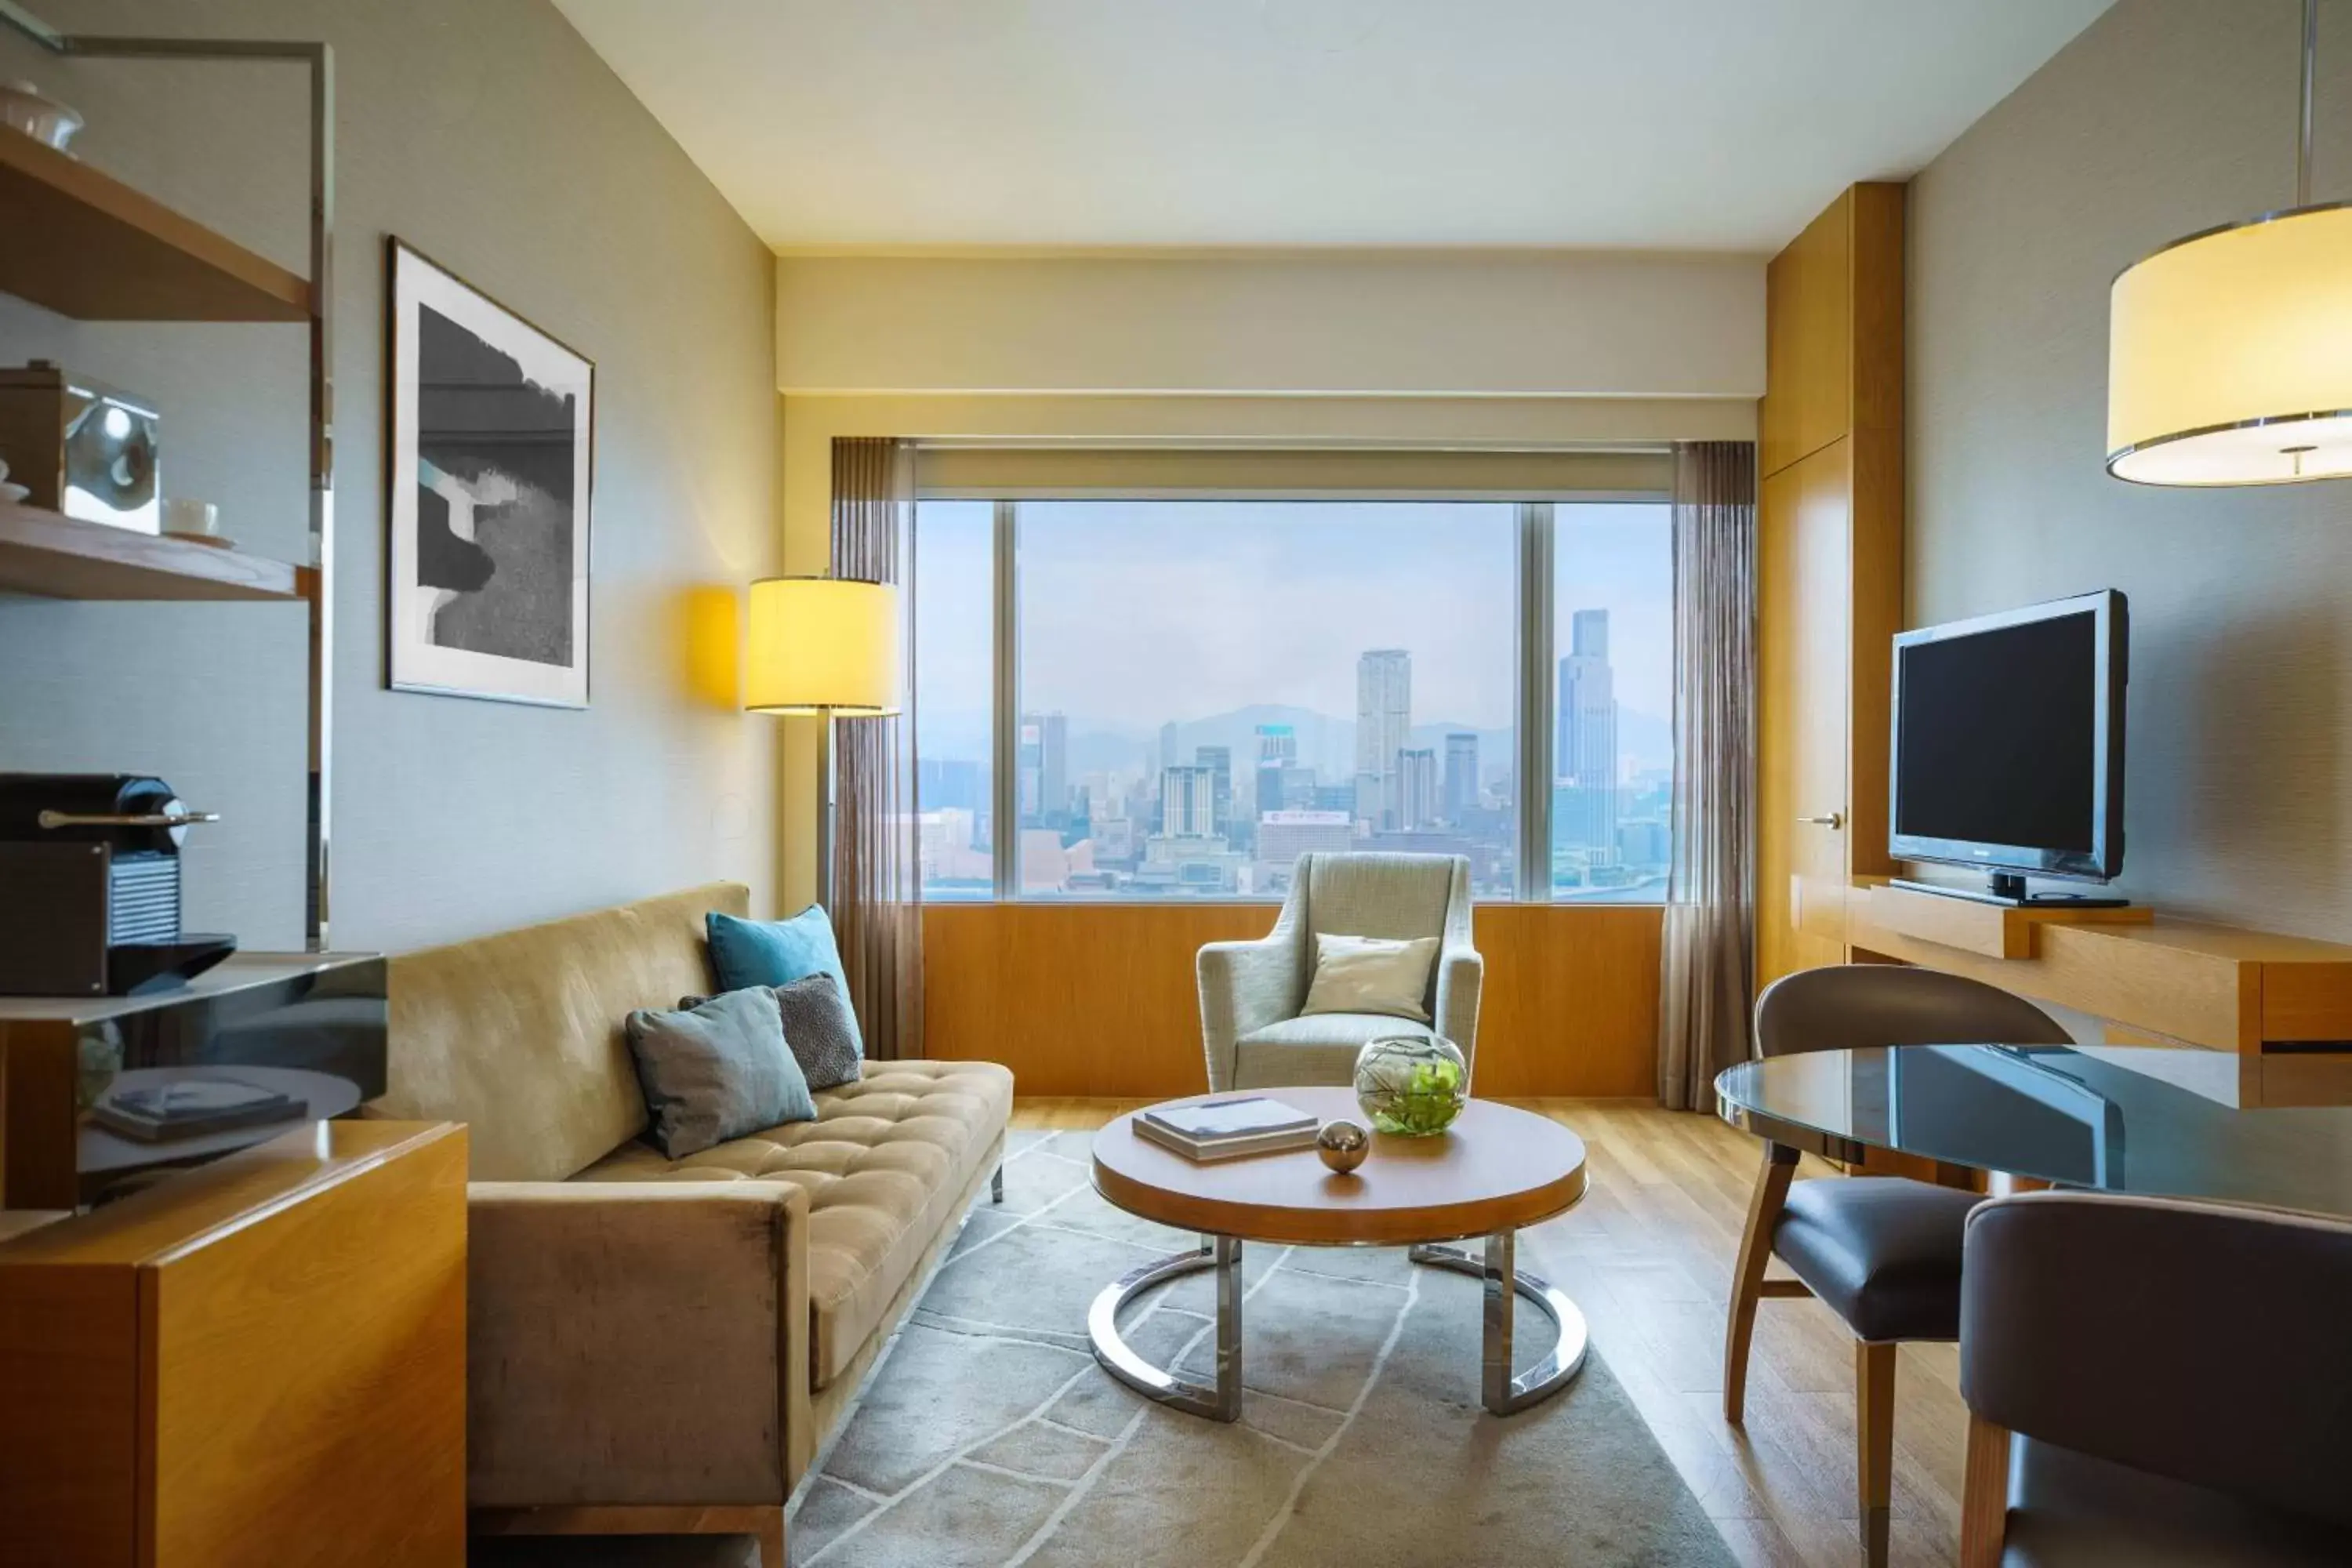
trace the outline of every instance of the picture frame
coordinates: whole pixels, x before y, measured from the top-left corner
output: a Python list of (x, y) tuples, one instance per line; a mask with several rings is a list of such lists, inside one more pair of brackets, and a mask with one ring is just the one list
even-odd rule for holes
[(387, 241), (385, 681), (394, 689), (580, 710), (589, 706), (595, 365), (590, 360), (395, 237)]

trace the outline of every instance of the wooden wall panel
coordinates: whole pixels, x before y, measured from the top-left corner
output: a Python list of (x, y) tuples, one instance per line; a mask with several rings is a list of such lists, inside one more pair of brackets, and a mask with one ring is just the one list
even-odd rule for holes
[(1758, 907), (1757, 978), (1759, 986), (1794, 969), (1843, 960), (1845, 892), (1854, 877), (1888, 871), (1891, 637), (1904, 626), (1904, 258), (1906, 188), (1881, 182), (1849, 187), (1774, 259), (1768, 270), (1768, 390), (1759, 408)]
[[(924, 910), (927, 1053), (936, 1058), (992, 1059), (1013, 1068), (1023, 1096), (1157, 1099), (1206, 1091), (1193, 957), (1205, 942), (1263, 937), (1277, 915), (1272, 904), (1104, 904), (1042, 903), (934, 904)], [(1558, 906), (1488, 904), (1477, 908), (1474, 938), (1487, 962), (1475, 1072), (1482, 1094), (1646, 1096), (1654, 1093), (1660, 919), (1657, 906)]]
[(1850, 374), (1853, 344), (1850, 268), (1853, 251), (1854, 197), (1851, 188), (1829, 205), (1769, 265), (1767, 278), (1767, 392), (1759, 405), (1759, 475), (1773, 474), (1845, 434), (1852, 425), (1853, 387)]

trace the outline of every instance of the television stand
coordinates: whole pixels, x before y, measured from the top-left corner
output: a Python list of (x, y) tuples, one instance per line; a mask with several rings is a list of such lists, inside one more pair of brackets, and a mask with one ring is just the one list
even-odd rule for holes
[(2116, 909), (2131, 907), (2128, 899), (2068, 892), (2030, 892), (2023, 874), (1992, 873), (1984, 889), (1897, 878), (1890, 879), (1891, 886), (1916, 892), (2005, 907), (2025, 909)]

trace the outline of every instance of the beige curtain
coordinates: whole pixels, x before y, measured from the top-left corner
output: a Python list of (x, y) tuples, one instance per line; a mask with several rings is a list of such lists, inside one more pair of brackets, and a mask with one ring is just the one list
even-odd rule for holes
[(1713, 1079), (1722, 1068), (1748, 1057), (1753, 971), (1756, 635), (1755, 546), (1755, 447), (1746, 442), (1704, 442), (1677, 446), (1673, 501), (1675, 765), (1673, 808), (1673, 856), (1664, 930), (1658, 1086), (1661, 1103), (1671, 1109), (1711, 1110)]
[(832, 451), (831, 570), (835, 576), (898, 584), (905, 615), (907, 678), (901, 713), (891, 718), (835, 719), (835, 823), (831, 915), (869, 1058), (892, 1059), (923, 1055), (921, 883), (919, 855), (913, 668), (914, 460), (911, 444), (887, 438), (835, 438)]

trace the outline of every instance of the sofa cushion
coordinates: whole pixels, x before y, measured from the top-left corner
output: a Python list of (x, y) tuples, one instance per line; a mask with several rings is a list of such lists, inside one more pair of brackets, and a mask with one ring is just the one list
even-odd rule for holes
[(1234, 1085), (1240, 1088), (1352, 1083), (1355, 1059), (1364, 1045), (1375, 1038), (1395, 1037), (1420, 1038), (1430, 1036), (1430, 1026), (1397, 1017), (1372, 1014), (1326, 1013), (1286, 1019), (1242, 1037), (1237, 1043)]
[(571, 1176), (635, 1137), (647, 1124), (646, 1110), (624, 1035), (624, 1019), (632, 1009), (713, 989), (703, 939), (706, 914), (746, 910), (748, 889), (723, 883), (393, 958), (389, 962), (390, 1020), (387, 1094), (370, 1105), (373, 1112), (404, 1120), (467, 1122), (472, 1180), (559, 1180)]
[[(722, 991), (753, 986), (781, 987), (816, 973), (830, 975), (845, 999), (851, 995), (830, 918), (822, 907), (813, 905), (786, 921), (753, 921), (715, 912), (708, 919), (707, 931), (711, 964)], [(849, 1025), (860, 1056), (864, 1055), (862, 1036), (852, 1010)]]
[(647, 1139), (672, 1158), (684, 1157), (765, 1127), (814, 1120), (815, 1111), (802, 1067), (787, 1047), (776, 991), (757, 987), (721, 994), (684, 1009), (635, 1009), (625, 1019), (625, 1032), (652, 1119)]
[(940, 1232), (951, 1222), (957, 1201), (997, 1150), (1011, 1110), (1013, 1076), (1004, 1067), (982, 1061), (870, 1061), (861, 1080), (814, 1093), (817, 1120), (768, 1129), (674, 1162), (644, 1143), (630, 1143), (580, 1173), (582, 1181), (767, 1180), (793, 1182), (809, 1192), (813, 1391), (824, 1388), (849, 1365)]

